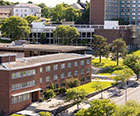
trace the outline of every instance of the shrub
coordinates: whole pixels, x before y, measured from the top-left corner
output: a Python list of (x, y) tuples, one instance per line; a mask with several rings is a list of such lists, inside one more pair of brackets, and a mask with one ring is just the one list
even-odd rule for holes
[(47, 112), (39, 112), (39, 115), (42, 116), (51, 116), (51, 113)]
[(67, 93), (67, 89), (63, 87), (64, 88), (59, 88), (59, 93), (61, 94), (65, 94), (66, 91)]
[(71, 88), (78, 87), (80, 85), (80, 81), (79, 80), (75, 78), (70, 78), (72, 79), (68, 79), (67, 78), (66, 83), (70, 89)]
[(46, 93), (45, 91), (44, 96), (45, 99), (49, 99), (55, 97), (56, 95), (52, 89), (46, 89)]

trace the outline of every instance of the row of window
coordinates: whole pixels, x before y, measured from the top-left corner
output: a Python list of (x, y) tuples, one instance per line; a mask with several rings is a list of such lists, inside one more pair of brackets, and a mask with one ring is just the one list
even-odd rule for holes
[[(53, 70), (58, 70), (58, 64), (54, 64), (56, 65), (53, 65)], [(51, 66), (46, 66), (46, 72), (49, 72), (51, 70)], [(65, 69), (66, 68), (66, 64), (64, 63), (61, 64), (61, 69)], [(85, 61), (83, 60), (81, 60), (80, 63), (81, 66), (85, 65)], [(72, 67), (72, 63), (70, 61), (68, 64), (68, 68), (71, 68)], [(74, 63), (75, 68), (76, 67), (78, 66), (78, 62), (76, 60)], [(86, 64), (90, 64), (90, 60), (88, 60), (90, 59), (86, 60)], [(44, 69), (40, 68), (40, 72), (44, 71), (42, 70)]]
[(31, 87), (36, 85), (36, 83), (34, 79), (33, 81), (29, 81), (21, 83), (15, 84), (12, 85), (12, 91), (22, 89), (27, 87)]
[[(61, 77), (60, 75), (61, 79), (62, 79), (66, 77), (66, 73), (61, 73)], [(57, 80), (58, 79), (58, 75), (56, 73), (53, 77), (53, 80)], [(67, 77), (72, 77), (72, 72), (68, 72), (67, 75)], [(46, 82), (49, 82), (51, 80), (49, 75), (48, 77), (47, 75), (46, 80)], [(78, 74), (78, 70), (75, 70), (74, 72), (74, 76), (77, 76)], [(86, 73), (89, 73), (90, 72), (90, 68), (87, 68), (86, 71)], [(80, 72), (82, 74), (84, 74), (84, 69), (81, 69)], [(42, 78), (40, 78), (40, 83), (42, 83)]]
[(21, 78), (23, 77), (35, 75), (36, 73), (35, 69), (32, 70), (24, 71), (13, 73), (12, 74), (12, 79)]
[(25, 101), (30, 99), (30, 94), (28, 93), (29, 94), (25, 94), (20, 96), (12, 97), (12, 104), (14, 104)]

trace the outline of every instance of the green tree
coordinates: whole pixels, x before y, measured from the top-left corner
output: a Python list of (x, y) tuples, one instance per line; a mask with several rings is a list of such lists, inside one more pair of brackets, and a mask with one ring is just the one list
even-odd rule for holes
[(47, 18), (49, 18), (51, 14), (51, 12), (50, 8), (46, 7), (45, 7), (41, 9), (41, 16)]
[(135, 65), (133, 70), (134, 72), (137, 76), (138, 79), (140, 75), (140, 61), (138, 61)]
[(58, 22), (62, 22), (60, 21), (64, 20), (64, 12), (65, 8), (69, 7), (69, 5), (67, 4), (62, 3), (62, 4), (55, 5), (57, 6), (51, 9), (52, 14), (51, 12), (52, 18), (52, 20)]
[(90, 102), (90, 107), (89, 108), (85, 110), (85, 109), (76, 113), (75, 116), (115, 116), (116, 111), (118, 108), (118, 106), (114, 103), (109, 100), (108, 100), (104, 99), (106, 100), (94, 100)]
[(16, 16), (12, 16), (9, 18), (5, 19), (5, 21), (3, 25), (1, 26), (2, 34), (3, 35), (7, 37), (8, 37), (12, 36), (11, 38), (13, 39), (11, 40), (16, 40), (23, 39), (27, 37), (28, 37), (28, 36), (30, 32), (30, 27), (28, 26), (28, 22), (24, 19)]
[(46, 44), (46, 40), (45, 33), (41, 33), (40, 42), (42, 44)]
[(137, 76), (137, 79), (140, 74), (140, 63), (138, 62), (139, 58), (139, 56), (134, 55), (130, 54), (132, 55), (128, 55), (123, 61), (123, 64), (128, 66), (128, 67), (132, 69)]
[(93, 46), (92, 46), (94, 51), (94, 55), (97, 56), (99, 56), (99, 61), (101, 64), (101, 57), (103, 56), (107, 56), (109, 52), (109, 49), (106, 38), (105, 38), (102, 36), (98, 35), (94, 35), (94, 37)]
[(51, 113), (47, 112), (39, 112), (40, 116), (51, 116)]
[(67, 86), (70, 88), (78, 87), (80, 85), (80, 81), (78, 79), (74, 78), (69, 78), (71, 79), (67, 79), (66, 82)]
[(25, 116), (25, 115), (13, 114), (11, 115), (9, 116)]
[[(75, 43), (77, 43), (77, 39), (80, 37), (80, 33), (78, 31), (75, 27), (71, 27), (68, 25), (58, 25), (60, 26), (56, 26), (58, 27), (53, 31), (54, 37), (55, 40), (59, 42), (57, 43), (60, 43), (66, 45), (66, 44), (69, 45)], [(61, 39), (61, 41), (58, 40)]]
[(64, 19), (67, 21), (73, 21), (75, 22), (80, 19), (78, 18), (80, 17), (82, 13), (81, 14), (81, 10), (77, 9), (75, 9), (72, 7), (67, 7), (66, 9), (65, 7), (64, 14)]
[(86, 8), (82, 14), (79, 18), (79, 20), (75, 22), (78, 24), (88, 24), (89, 23), (89, 19), (90, 15), (89, 17), (90, 13), (90, 3), (88, 2), (86, 2)]
[(33, 4), (33, 2), (32, 1), (28, 1), (28, 4)]
[(45, 3), (41, 3), (37, 5), (42, 8), (46, 7), (46, 4)]
[(38, 17), (30, 15), (31, 16), (26, 16), (25, 18), (30, 25), (33, 21), (34, 21), (38, 19)]
[(69, 89), (66, 93), (66, 101), (71, 102), (72, 100), (72, 102), (77, 104), (77, 110), (79, 108), (79, 104), (85, 100), (86, 98), (86, 94), (85, 90), (81, 89), (77, 89), (75, 88), (73, 89)]
[(119, 58), (121, 57), (125, 57), (127, 53), (127, 47), (125, 41), (121, 38), (119, 39), (114, 40), (112, 44), (111, 45), (111, 50), (114, 56), (116, 57), (117, 61), (117, 65), (119, 65)]
[(134, 101), (129, 101), (124, 105), (120, 106), (116, 113), (116, 116), (140, 116), (140, 104), (138, 102)]
[(52, 89), (46, 89), (46, 93), (45, 91), (44, 96), (45, 99), (49, 99), (55, 97), (56, 95)]

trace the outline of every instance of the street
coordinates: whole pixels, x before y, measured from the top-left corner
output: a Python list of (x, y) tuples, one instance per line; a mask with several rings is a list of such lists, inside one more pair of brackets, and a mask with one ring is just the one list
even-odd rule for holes
[[(140, 86), (139, 85), (136, 87), (129, 87), (127, 90), (127, 101), (130, 100), (137, 100), (135, 101), (140, 102)], [(110, 99), (116, 103), (117, 105), (121, 105), (125, 104), (125, 91), (126, 90), (122, 91), (121, 95), (111, 97)]]

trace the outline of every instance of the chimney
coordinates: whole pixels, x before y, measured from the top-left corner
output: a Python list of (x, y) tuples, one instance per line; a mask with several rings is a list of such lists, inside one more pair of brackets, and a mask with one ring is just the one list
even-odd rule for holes
[(0, 54), (0, 64), (4, 63), (8, 63), (16, 61), (16, 55), (14, 54)]

